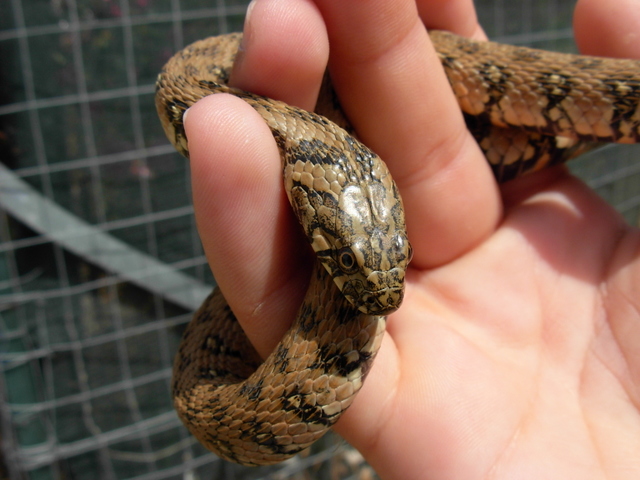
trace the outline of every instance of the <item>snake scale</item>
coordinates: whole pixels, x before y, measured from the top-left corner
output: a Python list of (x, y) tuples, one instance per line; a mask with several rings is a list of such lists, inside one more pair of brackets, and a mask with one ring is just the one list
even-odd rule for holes
[[(231, 34), (198, 41), (172, 56), (159, 75), (156, 88), (156, 106), (166, 134), (176, 149), (188, 158), (189, 154), (182, 118), (185, 110), (205, 95), (230, 92), (246, 101), (262, 116), (270, 128), (281, 154), (285, 189), (295, 213), (318, 259), (304, 300), (293, 325), (272, 354), (263, 362), (244, 334), (219, 289), (214, 290), (194, 316), (186, 330), (175, 361), (172, 394), (180, 418), (199, 441), (225, 459), (248, 465), (275, 464), (308, 447), (331, 427), (352, 402), (364, 380), (379, 347), (385, 326), (385, 316), (398, 308), (403, 298), (405, 271), (411, 258), (400, 194), (383, 161), (355, 138), (327, 81), (317, 107), (323, 116), (226, 86), (242, 34)], [(640, 62), (560, 54), (487, 42), (476, 42), (435, 30), (430, 34), (469, 127), (501, 182), (568, 160), (602, 142), (634, 143), (640, 139)]]

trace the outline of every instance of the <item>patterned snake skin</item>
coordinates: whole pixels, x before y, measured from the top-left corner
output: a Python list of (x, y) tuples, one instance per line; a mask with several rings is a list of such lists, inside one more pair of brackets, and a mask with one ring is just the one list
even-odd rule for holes
[[(398, 309), (403, 297), (405, 272), (411, 256), (400, 195), (383, 161), (353, 137), (327, 81), (316, 109), (348, 130), (322, 117), (270, 99), (233, 89), (226, 85), (241, 37), (239, 33), (197, 41), (177, 54), (166, 64), (157, 81), (156, 106), (166, 134), (178, 151), (188, 157), (188, 145), (182, 122), (183, 112), (203, 96), (227, 91), (243, 99), (261, 114), (271, 130), (282, 157), (285, 190), (318, 260), (305, 298), (294, 323), (274, 352), (263, 362), (249, 342), (218, 288), (202, 305), (187, 328), (175, 362), (173, 382), (174, 405), (186, 426), (203, 444), (223, 458), (247, 465), (277, 464), (311, 445), (337, 421), (359, 390), (382, 340), (386, 315)], [(602, 142), (634, 143), (640, 139), (640, 62), (567, 55), (470, 41), (441, 31), (430, 34), (469, 125), (500, 182), (568, 160)]]

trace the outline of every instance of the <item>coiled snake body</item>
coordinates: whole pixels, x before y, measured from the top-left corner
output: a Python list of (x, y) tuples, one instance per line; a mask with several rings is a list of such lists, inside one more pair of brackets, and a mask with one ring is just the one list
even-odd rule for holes
[[(411, 257), (400, 196), (385, 164), (373, 152), (328, 118), (226, 86), (241, 37), (238, 33), (198, 41), (179, 52), (166, 64), (157, 81), (156, 105), (165, 132), (177, 150), (188, 157), (188, 145), (182, 121), (184, 111), (203, 96), (223, 92), (236, 94), (260, 113), (270, 128), (282, 156), (285, 190), (318, 260), (305, 298), (294, 323), (274, 352), (263, 363), (245, 336), (218, 288), (203, 304), (187, 327), (175, 361), (173, 384), (174, 405), (186, 426), (203, 444), (225, 459), (248, 465), (277, 463), (308, 447), (335, 423), (359, 390), (381, 342), (386, 316), (398, 308), (403, 298), (405, 270)], [(602, 142), (636, 143), (640, 138), (640, 62), (558, 54), (485, 42), (477, 43), (443, 32), (430, 33), (469, 126), (488, 159), (499, 182), (568, 160)], [(327, 83), (317, 109), (350, 130)]]

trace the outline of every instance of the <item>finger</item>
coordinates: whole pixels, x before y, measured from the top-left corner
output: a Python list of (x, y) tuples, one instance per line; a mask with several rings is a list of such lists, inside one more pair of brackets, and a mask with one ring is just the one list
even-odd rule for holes
[(235, 63), (230, 84), (241, 89), (280, 100), (307, 110), (313, 110), (328, 60), (329, 47), (323, 20), (318, 10), (311, 0), (254, 0), (249, 6), (245, 20), (243, 44)]
[[(624, 58), (640, 58), (640, 2), (636, 0), (619, 0), (615, 2), (607, 2), (599, 0), (580, 0), (576, 5), (574, 16), (574, 26), (576, 42), (582, 52), (593, 55)], [(599, 32), (595, 36), (593, 32)]]
[(493, 231), (500, 217), (500, 200), (494, 180), (486, 161), (466, 128), (459, 108), (420, 18), (414, 0), (395, 1), (373, 0), (362, 7), (361, 2), (345, 2), (338, 0), (316, 0), (326, 23), (331, 46), (330, 67), (332, 79), (348, 116), (362, 139), (387, 162), (402, 192), (410, 238), (414, 247), (414, 266), (432, 266), (449, 261), (475, 246)]
[(228, 95), (211, 95), (190, 108), (185, 119), (185, 127), (189, 142), (193, 196), (198, 228), (205, 252), (217, 282), (229, 304), (255, 347), (265, 357), (280, 339), (290, 324), (306, 288), (308, 269), (300, 268), (308, 258), (305, 239), (297, 233), (298, 229), (283, 191), (279, 153), (270, 131), (260, 116), (244, 101)]
[[(198, 226), (203, 245), (215, 277), (228, 302), (253, 344), (261, 355), (267, 356), (290, 325), (305, 291), (309, 269), (304, 267), (310, 260), (307, 243), (300, 233), (300, 228), (293, 216), (283, 191), (281, 160), (273, 138), (261, 117), (246, 104), (232, 97), (215, 95), (200, 102), (190, 109), (185, 124), (189, 141), (194, 201)], [(230, 80), (233, 86), (275, 98), (310, 109), (315, 105), (317, 92), (325, 70), (328, 48), (324, 24), (314, 4), (303, 0), (259, 0), (252, 3), (247, 16), (243, 48)]]

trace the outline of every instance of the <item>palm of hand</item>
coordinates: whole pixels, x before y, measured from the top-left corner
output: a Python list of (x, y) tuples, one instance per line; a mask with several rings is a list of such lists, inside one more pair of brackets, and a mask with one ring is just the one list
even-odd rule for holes
[(411, 455), (433, 458), (425, 466), (434, 478), (552, 478), (560, 472), (571, 472), (571, 478), (615, 478), (631, 466), (627, 463), (640, 451), (640, 417), (638, 413), (640, 361), (638, 339), (638, 314), (632, 292), (637, 279), (638, 233), (627, 230), (614, 212), (581, 183), (562, 174), (558, 180), (508, 208), (504, 222), (488, 239), (452, 263), (433, 271), (412, 272), (409, 291), (403, 309), (389, 319), (390, 344), (384, 354), (399, 373), (387, 372), (396, 382), (390, 393), (394, 402), (382, 403), (378, 428), (397, 428), (399, 437), (372, 448), (397, 449), (398, 456), (417, 445)]

